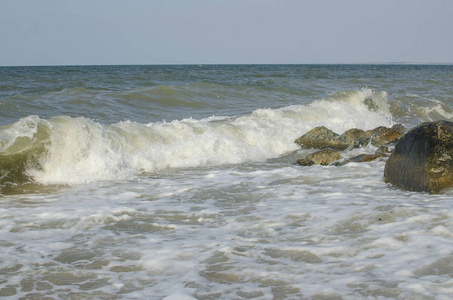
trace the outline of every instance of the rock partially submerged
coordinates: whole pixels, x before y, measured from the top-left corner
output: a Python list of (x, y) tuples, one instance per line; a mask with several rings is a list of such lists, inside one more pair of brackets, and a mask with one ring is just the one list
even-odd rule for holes
[[(446, 188), (453, 187), (453, 122), (443, 121), (423, 123), (404, 134), (406, 130), (403, 125), (397, 124), (390, 128), (380, 127), (366, 131), (359, 129), (351, 129), (340, 135), (323, 126), (314, 128), (295, 141), (302, 149), (315, 149), (319, 150), (296, 162), (301, 165), (308, 166), (315, 164), (326, 165), (334, 164), (339, 166), (349, 162), (366, 162), (381, 158), (389, 157), (385, 165), (384, 176), (386, 181), (399, 188), (407, 190), (433, 193), (437, 193)], [(345, 161), (339, 151), (361, 147), (369, 144), (378, 148), (374, 154), (361, 154)]]
[(386, 145), (391, 143), (395, 143), (406, 133), (406, 129), (402, 124), (397, 124), (390, 128), (382, 126), (373, 129), (366, 132), (367, 137), (369, 137), (371, 142), (374, 146), (378, 146)]
[(338, 150), (344, 150), (348, 148), (349, 144), (339, 140), (339, 135), (335, 133), (331, 130), (323, 126), (319, 126), (311, 130), (296, 140), (295, 141), (301, 148), (306, 149), (320, 149), (320, 150), (328, 148)]
[(357, 156), (356, 156), (351, 159), (350, 158), (350, 162), (368, 162), (373, 161), (379, 158), (385, 158), (389, 156), (385, 154), (369, 154), (371, 155), (366, 154), (362, 154)]
[(354, 128), (346, 131), (338, 137), (338, 140), (346, 144), (347, 148), (346, 149), (350, 147), (356, 148), (361, 147), (367, 145), (369, 141), (369, 137), (368, 137), (366, 132), (361, 129)]
[[(366, 131), (360, 129), (354, 128), (346, 131), (340, 135), (323, 126), (316, 127), (294, 141), (303, 149), (318, 149), (319, 151), (297, 161), (298, 164), (305, 166), (316, 164), (328, 165), (343, 159), (338, 151), (343, 151), (349, 149), (362, 147), (370, 144), (379, 147), (375, 154), (368, 155), (363, 154), (341, 163), (342, 164), (349, 162), (368, 162), (383, 157), (388, 157), (390, 149), (404, 134), (406, 128), (402, 125), (398, 124), (391, 128), (383, 127), (378, 127), (374, 129)], [(324, 159), (315, 159), (315, 157), (321, 157)], [(339, 155), (332, 154), (335, 152)]]
[(340, 160), (343, 158), (339, 152), (334, 150), (329, 149), (325, 149), (311, 154), (304, 158), (298, 160), (297, 162), (299, 165), (306, 166), (310, 166), (316, 164), (324, 165), (328, 165)]
[(443, 189), (453, 186), (453, 123), (445, 121), (423, 123), (412, 129), (398, 141), (392, 154), (386, 163), (384, 174), (386, 181), (400, 188), (412, 191), (422, 191), (432, 193), (437, 193)]
[(371, 142), (373, 145), (378, 147), (384, 145), (394, 143), (405, 134), (405, 129), (403, 125), (398, 124), (390, 128), (381, 126), (371, 130), (365, 131), (355, 128), (349, 130), (340, 135), (323, 126), (316, 127), (294, 141), (303, 149), (318, 149), (320, 150), (329, 148), (334, 150), (343, 151), (349, 148), (357, 148), (365, 146)]

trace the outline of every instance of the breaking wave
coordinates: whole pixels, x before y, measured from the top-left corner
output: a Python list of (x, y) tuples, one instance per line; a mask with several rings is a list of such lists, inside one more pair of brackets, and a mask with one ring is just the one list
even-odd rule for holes
[(0, 128), (0, 184), (20, 184), (26, 182), (35, 182), (41, 184), (78, 184), (104, 180), (129, 179), (144, 173), (156, 173), (170, 169), (210, 166), (260, 161), (281, 156), (298, 149), (294, 143), (295, 139), (314, 127), (323, 125), (339, 133), (351, 128), (370, 129), (379, 126), (392, 126), (393, 122), (388, 99), (385, 92), (377, 92), (367, 89), (334, 93), (326, 98), (302, 105), (293, 105), (277, 109), (258, 109), (247, 115), (233, 116), (215, 116), (198, 120), (190, 118), (168, 122), (156, 122), (145, 124), (127, 121), (109, 125), (103, 125), (89, 118), (61, 116), (44, 119), (34, 116), (29, 116), (9, 125)]

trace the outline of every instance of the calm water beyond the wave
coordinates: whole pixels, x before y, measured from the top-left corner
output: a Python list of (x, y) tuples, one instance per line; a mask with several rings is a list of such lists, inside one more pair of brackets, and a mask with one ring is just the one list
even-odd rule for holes
[[(434, 299), (451, 299), (453, 292), (453, 190), (446, 190), (438, 195), (403, 191), (388, 185), (383, 178), (385, 160), (336, 166), (299, 166), (294, 163), (312, 151), (299, 149), (294, 140), (314, 127), (323, 125), (338, 133), (352, 128), (369, 129), (401, 123), (409, 129), (422, 122), (441, 119), (453, 121), (453, 66), (385, 65), (211, 65), (207, 66), (94, 66), (72, 67), (0, 67), (0, 283), (0, 297), (12, 299)], [(370, 146), (341, 152), (345, 159), (377, 150)]]

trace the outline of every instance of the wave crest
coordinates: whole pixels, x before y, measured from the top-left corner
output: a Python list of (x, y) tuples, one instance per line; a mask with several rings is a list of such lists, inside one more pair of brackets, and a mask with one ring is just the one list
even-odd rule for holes
[(77, 184), (103, 180), (129, 179), (144, 173), (155, 173), (170, 169), (208, 166), (262, 161), (289, 153), (298, 149), (293, 140), (316, 126), (326, 126), (337, 132), (342, 132), (351, 128), (370, 129), (381, 125), (388, 126), (393, 125), (389, 111), (387, 96), (384, 92), (377, 92), (367, 89), (335, 93), (325, 99), (317, 100), (307, 105), (294, 105), (278, 109), (259, 109), (247, 115), (228, 117), (217, 116), (199, 120), (189, 119), (143, 124), (127, 121), (109, 125), (104, 125), (83, 117), (74, 118), (66, 116), (54, 117), (48, 120), (41, 119), (36, 116), (30, 116), (10, 125), (0, 128), (0, 167), (2, 171), (1, 184), (13, 181), (17, 183), (29, 180), (42, 184)]

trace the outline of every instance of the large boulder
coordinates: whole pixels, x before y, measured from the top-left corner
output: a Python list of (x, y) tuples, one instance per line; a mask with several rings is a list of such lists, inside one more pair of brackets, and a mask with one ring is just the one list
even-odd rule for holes
[(446, 121), (436, 121), (423, 123), (407, 132), (397, 143), (393, 152), (386, 163), (384, 174), (386, 181), (400, 188), (412, 191), (422, 191), (432, 193), (437, 193), (443, 189), (453, 186), (453, 123)]

